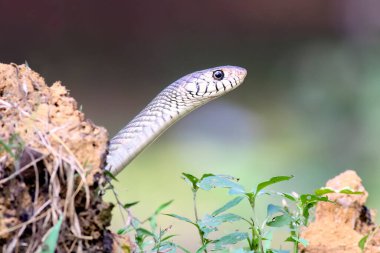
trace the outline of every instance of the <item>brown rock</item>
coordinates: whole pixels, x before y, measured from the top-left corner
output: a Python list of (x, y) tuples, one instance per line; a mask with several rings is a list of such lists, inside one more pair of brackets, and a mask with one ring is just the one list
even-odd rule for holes
[(331, 252), (338, 253), (342, 252), (351, 253), (361, 253), (358, 243), (362, 237), (371, 233), (365, 252), (380, 252), (380, 236), (376, 229), (376, 225), (374, 223), (375, 213), (364, 206), (368, 196), (368, 192), (365, 189), (360, 178), (355, 171), (348, 170), (327, 182), (326, 186), (335, 190), (340, 190), (348, 187), (353, 190), (363, 192), (363, 194), (349, 194), (331, 193), (327, 195), (329, 199), (336, 203), (322, 202), (318, 203), (316, 208), (315, 221), (310, 224), (302, 233), (301, 237), (305, 238), (309, 243), (308, 247), (300, 249), (304, 253), (317, 253)]

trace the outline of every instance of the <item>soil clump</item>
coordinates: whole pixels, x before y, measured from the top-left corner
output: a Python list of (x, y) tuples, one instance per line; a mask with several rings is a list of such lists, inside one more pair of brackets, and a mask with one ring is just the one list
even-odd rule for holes
[(311, 223), (308, 227), (303, 230), (301, 237), (306, 239), (310, 245), (301, 249), (301, 253), (360, 253), (362, 252), (358, 245), (359, 242), (364, 236), (369, 235), (364, 252), (369, 253), (380, 252), (380, 234), (378, 228), (374, 222), (375, 218), (375, 212), (367, 208), (365, 204), (368, 197), (368, 193), (362, 184), (362, 180), (354, 170), (347, 170), (326, 183), (326, 186), (335, 190), (340, 190), (348, 186), (351, 190), (363, 192), (363, 194), (350, 194), (332, 193), (328, 194), (328, 199), (336, 203), (323, 202), (319, 202), (316, 208), (315, 221)]
[(107, 228), (110, 224), (112, 205), (103, 201), (97, 190), (100, 182), (104, 180), (102, 171), (103, 161), (107, 146), (108, 136), (106, 129), (95, 125), (78, 109), (77, 102), (69, 95), (68, 91), (59, 81), (48, 87), (43, 78), (25, 65), (0, 64), (0, 252), (35, 252), (41, 249), (41, 245), (49, 230), (62, 218), (63, 220), (60, 230), (56, 252), (112, 252), (112, 235)]

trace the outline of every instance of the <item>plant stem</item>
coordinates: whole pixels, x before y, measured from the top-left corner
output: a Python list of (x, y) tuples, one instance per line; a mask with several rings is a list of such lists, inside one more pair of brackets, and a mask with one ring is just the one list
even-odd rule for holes
[(196, 203), (196, 197), (197, 191), (195, 190), (193, 190), (193, 205), (195, 217), (195, 221), (198, 222), (199, 218), (198, 217), (198, 213)]
[(263, 253), (264, 253), (264, 250), (262, 240), (261, 232), (259, 228), (257, 228), (259, 227), (255, 228), (255, 232), (258, 239), (258, 246), (260, 251), (258, 252)]
[[(198, 224), (199, 219), (198, 214), (196, 202), (197, 192), (198, 191), (194, 189), (192, 190), (193, 194), (193, 204), (195, 219), (195, 223)], [(207, 244), (205, 237), (204, 239), (204, 234), (202, 230), (197, 225), (199, 234), (200, 236), (201, 241), (201, 245), (204, 246), (206, 242)], [(204, 252), (207, 253), (207, 249), (204, 249)]]
[[(291, 221), (289, 227), (291, 231), (291, 236), (296, 237), (297, 239), (297, 241), (294, 241), (294, 244), (293, 253), (298, 253), (298, 247), (299, 249), (298, 243), (300, 235), (299, 236), (298, 230), (295, 229), (297, 229), (294, 223), (292, 222)], [(288, 208), (287, 210), (286, 208), (285, 210), (289, 212)]]
[(255, 200), (256, 196), (257, 195), (253, 194), (249, 196), (248, 195), (248, 199), (252, 210), (253, 215), (252, 220), (252, 237), (253, 235), (252, 241), (254, 242), (257, 237), (257, 244), (255, 243), (253, 243), (253, 248), (254, 252), (264, 253), (264, 249), (262, 241), (261, 231), (259, 227), (256, 225), (257, 221), (255, 211)]

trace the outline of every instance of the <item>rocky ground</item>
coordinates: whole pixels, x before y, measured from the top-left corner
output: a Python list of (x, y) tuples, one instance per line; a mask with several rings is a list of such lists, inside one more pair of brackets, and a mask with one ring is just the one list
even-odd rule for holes
[(0, 64), (0, 206), (0, 252), (35, 252), (41, 244), (42, 239), (47, 232), (58, 220), (62, 216), (64, 220), (58, 242), (59, 246), (57, 252), (109, 252), (112, 248), (112, 240), (107, 228), (110, 224), (112, 205), (104, 202), (97, 192), (98, 182), (103, 179), (102, 168), (103, 158), (106, 151), (108, 136), (106, 129), (95, 125), (79, 110), (76, 102), (59, 81), (48, 87), (43, 78), (25, 65)]

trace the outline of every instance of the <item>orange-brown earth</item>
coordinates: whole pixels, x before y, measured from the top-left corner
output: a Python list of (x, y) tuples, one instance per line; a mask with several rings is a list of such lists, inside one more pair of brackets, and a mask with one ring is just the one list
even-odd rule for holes
[(362, 184), (362, 181), (355, 171), (348, 170), (332, 179), (327, 182), (326, 186), (338, 190), (348, 187), (355, 191), (360, 191), (364, 194), (357, 195), (334, 193), (328, 194), (328, 199), (336, 203), (321, 202), (316, 206), (315, 221), (310, 224), (303, 232), (301, 236), (309, 241), (309, 246), (300, 250), (305, 253), (362, 253), (358, 245), (359, 241), (366, 235), (370, 235), (367, 242), (364, 252), (369, 253), (373, 253), (380, 252), (380, 234), (375, 223), (375, 212), (364, 206), (368, 196), (368, 193)]
[(65, 88), (59, 81), (48, 87), (42, 77), (24, 65), (0, 64), (0, 224), (0, 252), (35, 252), (40, 246), (44, 236), (51, 227), (58, 222), (59, 217), (63, 217), (57, 252), (110, 252), (112, 248), (112, 237), (107, 228), (110, 224), (112, 205), (103, 201), (97, 193), (99, 181), (103, 179), (102, 167), (104, 155), (106, 151), (108, 136), (106, 129), (94, 125), (78, 108), (76, 102)]

